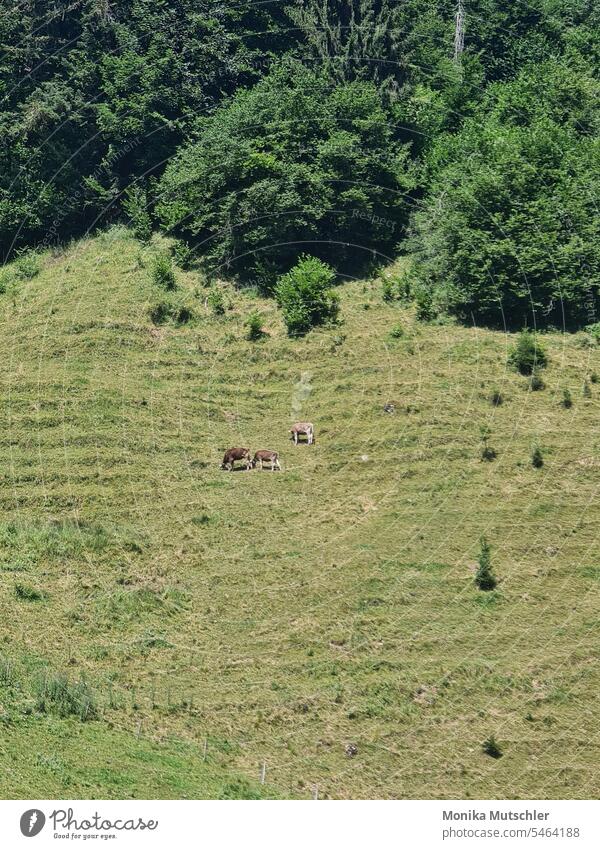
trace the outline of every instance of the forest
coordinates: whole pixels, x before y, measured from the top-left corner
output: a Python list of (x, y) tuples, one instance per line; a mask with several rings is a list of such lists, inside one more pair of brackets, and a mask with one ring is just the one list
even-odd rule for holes
[(205, 272), (277, 297), (294, 332), (332, 316), (333, 297), (309, 311), (288, 278), (300, 256), (299, 285), (309, 292), (327, 288), (333, 272), (341, 279), (373, 271), (402, 255), (410, 256), (410, 271), (393, 282), (389, 297), (414, 301), (423, 320), (480, 323), (491, 327), (580, 329), (598, 323), (600, 254), (599, 222), (600, 10), (594, 0), (538, 0), (510, 3), (495, 0), (290, 0), (262, 3), (203, 0), (24, 0), (15, 15), (8, 0), (2, 0), (0, 79), (0, 245), (5, 262), (26, 250), (47, 248), (119, 221), (128, 222), (142, 241), (158, 229), (177, 239), (177, 260), (201, 265)]

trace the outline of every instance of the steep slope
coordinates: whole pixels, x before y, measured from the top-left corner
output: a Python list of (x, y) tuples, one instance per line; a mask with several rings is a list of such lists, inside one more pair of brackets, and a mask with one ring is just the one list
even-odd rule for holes
[[(588, 797), (596, 793), (599, 589), (597, 493), (599, 459), (597, 384), (584, 399), (582, 382), (600, 367), (599, 352), (582, 337), (546, 336), (550, 360), (544, 392), (527, 392), (525, 380), (505, 366), (510, 337), (475, 328), (419, 326), (410, 311), (382, 301), (380, 284), (349, 281), (341, 288), (343, 325), (288, 340), (273, 303), (224, 287), (233, 308), (214, 316), (200, 275), (177, 271), (179, 291), (171, 296), (151, 283), (150, 263), (161, 242), (144, 248), (119, 228), (44, 258), (37, 277), (10, 282), (0, 302), (2, 375), (0, 582), (3, 705), (7, 728), (0, 759), (12, 763), (28, 735), (59, 757), (67, 777), (75, 770), (64, 730), (75, 726), (91, 754), (107, 750), (131, 758), (137, 747), (165, 758), (170, 747), (217, 772), (179, 787), (177, 764), (167, 782), (147, 776), (134, 785), (133, 795), (219, 795), (244, 774), (250, 796), (264, 763), (267, 795), (344, 797)], [(225, 473), (218, 468), (224, 448), (235, 445), (279, 450), (284, 472)], [(64, 796), (64, 779), (40, 779), (41, 762), (24, 758), (20, 775), (4, 772), (4, 795), (26, 796), (31, 787)], [(488, 536), (499, 587), (493, 594), (477, 591), (472, 576), (481, 534)], [(69, 795), (119, 795), (100, 771), (79, 764)], [(195, 314), (186, 324), (152, 322), (158, 302), (183, 301)], [(292, 447), (287, 429), (294, 418), (310, 418), (316, 425), (316, 445)], [(256, 344), (245, 339), (244, 319), (256, 308), (264, 313), (267, 336)], [(481, 461), (481, 426), (489, 426), (497, 460)], [(482, 752), (482, 742), (493, 734), (505, 755), (495, 760)], [(534, 441), (542, 446), (545, 465), (534, 470), (529, 459)], [(573, 408), (560, 406), (564, 387), (573, 393)], [(499, 407), (489, 401), (494, 390), (504, 397)]]

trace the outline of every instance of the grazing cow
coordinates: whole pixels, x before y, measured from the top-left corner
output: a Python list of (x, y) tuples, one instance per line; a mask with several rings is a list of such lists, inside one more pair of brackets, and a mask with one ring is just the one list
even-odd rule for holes
[(308, 446), (314, 442), (314, 427), (312, 423), (308, 422), (297, 422), (292, 427), (290, 432), (295, 445), (297, 445), (299, 440), (299, 435), (306, 435)]
[(226, 450), (221, 467), (223, 469), (228, 469), (233, 472), (234, 468), (235, 460), (245, 461), (246, 469), (249, 470), (252, 468), (252, 462), (249, 448), (237, 447)]
[(253, 466), (256, 468), (257, 464), (262, 472), (264, 462), (269, 462), (270, 464), (271, 471), (275, 471), (275, 469), (281, 470), (281, 466), (278, 457), (279, 457), (278, 452), (267, 450), (257, 450), (253, 459)]

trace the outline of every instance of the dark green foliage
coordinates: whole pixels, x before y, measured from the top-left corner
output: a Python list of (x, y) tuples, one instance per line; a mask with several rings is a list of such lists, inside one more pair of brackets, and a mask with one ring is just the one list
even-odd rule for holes
[(140, 186), (136, 185), (129, 188), (124, 195), (123, 206), (124, 210), (128, 217), (135, 236), (142, 242), (146, 242), (150, 240), (152, 233), (152, 222), (150, 214), (148, 210), (148, 200), (146, 192)]
[(175, 300), (161, 300), (151, 307), (150, 312), (150, 318), (155, 325), (161, 325), (170, 321), (177, 325), (182, 325), (188, 323), (194, 319), (194, 312), (190, 306), (183, 301)]
[[(594, 206), (599, 179), (598, 130), (600, 124), (598, 14), (594, 4), (569, 0), (537, 0), (517, 6), (496, 0), (474, 0), (468, 4), (466, 46), (458, 62), (451, 57), (456, 3), (449, 0), (328, 0), (294, 0), (269, 3), (181, 0), (171, 3), (89, 0), (68, 4), (25, 3), (17, 16), (8, 0), (0, 0), (0, 131), (0, 248), (4, 257), (36, 242), (46, 246), (125, 217), (140, 240), (148, 242), (154, 221), (186, 240), (172, 247), (173, 263), (187, 271), (196, 258), (227, 276), (242, 275), (268, 293), (304, 249), (350, 274), (388, 264), (404, 239), (409, 211), (417, 208), (412, 227), (416, 269), (383, 283), (383, 300), (416, 298), (418, 318), (428, 321), (446, 315), (504, 326), (580, 326), (599, 313), (600, 223)], [(15, 279), (37, 274), (35, 257), (15, 270)]]
[(226, 302), (222, 290), (217, 286), (213, 286), (210, 291), (207, 297), (207, 302), (209, 307), (216, 316), (220, 316), (224, 314), (226, 310)]
[(396, 22), (394, 10), (379, 0), (330, 0), (326, 3), (316, 0), (295, 0), (288, 6), (288, 15), (301, 32), (306, 46), (330, 78), (341, 83), (359, 77), (371, 77), (378, 82), (385, 80), (394, 69), (387, 67), (386, 58), (392, 56), (397, 47), (399, 34), (395, 28)]
[(490, 402), (494, 407), (501, 406), (504, 402), (504, 398), (501, 392), (495, 389), (490, 396)]
[(253, 90), (240, 92), (232, 101), (198, 124), (198, 140), (187, 147), (170, 163), (161, 182), (156, 210), (168, 231), (183, 237), (218, 271), (239, 272), (264, 289), (272, 287), (276, 275), (293, 262), (302, 246), (314, 245), (310, 251), (335, 262), (338, 268), (352, 258), (353, 264), (371, 262), (375, 250), (388, 259), (399, 237), (408, 206), (404, 193), (414, 185), (407, 147), (399, 144), (380, 92), (370, 83), (350, 82), (333, 89), (326, 76), (293, 61), (280, 62)]
[(540, 371), (535, 367), (528, 382), (528, 387), (530, 391), (542, 391), (545, 387), (545, 383), (541, 375)]
[(171, 314), (174, 322), (178, 325), (186, 324), (194, 319), (194, 313), (192, 309), (184, 303), (177, 303), (173, 305)]
[(172, 245), (171, 252), (176, 265), (183, 270), (190, 270), (194, 264), (194, 255), (192, 250), (188, 244), (181, 240), (176, 240)]
[(475, 582), (478, 588), (483, 591), (492, 591), (497, 585), (497, 580), (493, 574), (491, 564), (491, 549), (485, 537), (483, 535), (480, 540), (480, 553), (478, 557), (478, 561), (479, 565), (475, 577)]
[(570, 409), (573, 405), (572, 395), (568, 388), (564, 388), (562, 395), (561, 406), (566, 409)]
[(576, 327), (583, 325), (591, 310), (600, 307), (598, 280), (600, 273), (600, 221), (594, 206), (600, 183), (600, 155), (596, 136), (600, 125), (600, 83), (580, 65), (574, 67), (552, 60), (536, 67), (527, 67), (514, 82), (491, 86), (476, 116), (466, 121), (458, 134), (441, 135), (430, 153), (431, 191), (414, 219), (413, 241), (420, 284), (428, 292), (433, 313), (448, 312), (470, 323), (474, 320), (497, 326), (550, 325)]
[(388, 278), (384, 278), (382, 282), (382, 297), (384, 301), (388, 303), (394, 301), (396, 298), (395, 288), (393, 282)]
[(599, 377), (597, 373), (593, 371), (590, 375), (590, 382), (593, 384), (597, 384), (599, 381)]
[(263, 317), (259, 312), (255, 311), (248, 316), (245, 322), (245, 325), (247, 329), (247, 339), (250, 341), (258, 341), (264, 336), (263, 325)]
[(26, 250), (19, 253), (15, 263), (15, 270), (17, 275), (20, 279), (27, 280), (32, 279), (38, 275), (41, 269), (41, 259), (38, 253), (32, 250)]
[[(180, 0), (170, 3), (139, 0), (118, 3), (101, 0), (52, 3), (29, 2), (19, 7), (18, 14), (10, 0), (0, 0), (0, 126), (3, 142), (0, 151), (0, 253), (36, 240), (50, 243), (81, 232), (98, 220), (110, 221), (118, 212), (123, 190), (139, 179), (160, 171), (188, 135), (197, 117), (239, 86), (253, 83), (272, 54), (283, 49), (280, 32), (289, 22), (279, 4), (258, 4), (245, 0), (230, 5), (214, 0)], [(294, 45), (294, 33), (287, 35), (285, 49)]]
[(26, 601), (36, 601), (45, 600), (48, 594), (41, 590), (39, 590), (29, 585), (19, 583), (15, 585), (15, 594), (18, 599)]
[(595, 322), (597, 323), (591, 324), (586, 326), (585, 329), (588, 334), (593, 337), (596, 343), (600, 343), (600, 322)]
[(509, 364), (523, 375), (532, 375), (538, 370), (547, 366), (547, 356), (544, 349), (538, 339), (536, 335), (526, 331), (522, 331), (515, 345), (511, 350), (509, 354)]
[(164, 253), (159, 253), (153, 257), (151, 265), (151, 275), (154, 283), (164, 289), (168, 290), (172, 290), (176, 288), (176, 281), (170, 256)]
[(169, 319), (170, 313), (170, 304), (166, 301), (163, 300), (151, 307), (149, 312), (152, 322), (156, 325), (164, 324)]
[(504, 755), (499, 745), (496, 741), (493, 735), (492, 735), (484, 741), (482, 745), (482, 749), (485, 754), (495, 759), (499, 759)]
[(531, 456), (531, 463), (533, 467), (538, 469), (543, 467), (544, 463), (542, 452), (538, 445), (534, 445)]
[(330, 267), (315, 257), (304, 255), (290, 271), (280, 278), (275, 290), (275, 296), (282, 311), (289, 335), (294, 336), (305, 334), (313, 327), (336, 319), (339, 307), (337, 294), (330, 291), (336, 275)]
[(400, 323), (391, 328), (389, 335), (393, 339), (399, 339), (405, 336), (405, 332), (403, 327)]

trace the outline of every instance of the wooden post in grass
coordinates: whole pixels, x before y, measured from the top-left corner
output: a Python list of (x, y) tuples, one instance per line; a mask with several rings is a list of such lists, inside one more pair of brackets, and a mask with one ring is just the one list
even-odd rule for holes
[(318, 800), (319, 797), (318, 792), (318, 785), (314, 784), (316, 785), (313, 785), (313, 800)]
[(261, 785), (264, 785), (266, 776), (266, 764), (267, 763), (263, 762), (261, 770), (260, 781)]
[(205, 737), (203, 748), (203, 761), (206, 761), (207, 755), (207, 748), (208, 744), (207, 737)]

